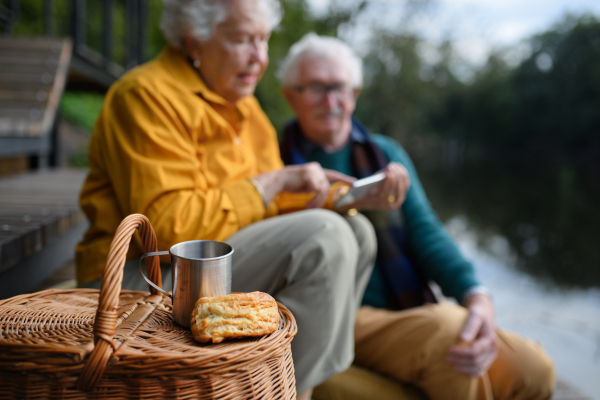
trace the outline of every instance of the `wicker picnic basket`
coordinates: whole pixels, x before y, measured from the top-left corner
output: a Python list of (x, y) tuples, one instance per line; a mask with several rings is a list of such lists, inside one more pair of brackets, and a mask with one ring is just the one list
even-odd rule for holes
[[(0, 302), (0, 399), (296, 399), (294, 371), (290, 344), (297, 331), (295, 320), (287, 308), (279, 304), (281, 318), (277, 331), (265, 337), (228, 341), (218, 344), (202, 344), (194, 341), (191, 331), (174, 324), (171, 311), (171, 299), (157, 292), (121, 291), (124, 262), (132, 235), (138, 228), (146, 252), (156, 251), (156, 236), (147, 218), (135, 213), (122, 221), (111, 245), (100, 291), (91, 289), (49, 290), (14, 297)], [(145, 263), (149, 276), (160, 285), (161, 281), (158, 258), (154, 257)]]

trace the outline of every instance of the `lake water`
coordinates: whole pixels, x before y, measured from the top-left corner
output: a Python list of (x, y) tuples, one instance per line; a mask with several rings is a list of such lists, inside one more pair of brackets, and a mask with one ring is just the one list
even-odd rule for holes
[(599, 180), (592, 175), (565, 167), (547, 168), (464, 165), (457, 168), (420, 168), (421, 178), (434, 207), (463, 252), (474, 264), (481, 281), (491, 289), (497, 313), (497, 322), (500, 327), (521, 333), (541, 343), (554, 361), (558, 376), (595, 400), (600, 400), (600, 259), (598, 250), (600, 246)]

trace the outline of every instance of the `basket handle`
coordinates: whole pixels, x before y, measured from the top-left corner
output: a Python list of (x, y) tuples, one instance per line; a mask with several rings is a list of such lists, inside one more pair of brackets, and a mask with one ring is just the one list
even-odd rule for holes
[[(101, 378), (106, 368), (109, 359), (116, 349), (112, 340), (116, 328), (118, 303), (123, 277), (123, 270), (131, 238), (137, 229), (143, 242), (145, 253), (157, 251), (157, 241), (155, 233), (147, 217), (141, 214), (132, 214), (123, 219), (118, 228), (112, 241), (102, 279), (98, 305), (94, 323), (93, 334), (95, 345), (77, 381), (77, 389), (84, 391), (89, 391), (93, 390)], [(153, 257), (146, 259), (146, 267), (149, 278), (159, 286), (162, 286), (159, 258)], [(153, 295), (160, 294), (155, 288), (149, 287)]]

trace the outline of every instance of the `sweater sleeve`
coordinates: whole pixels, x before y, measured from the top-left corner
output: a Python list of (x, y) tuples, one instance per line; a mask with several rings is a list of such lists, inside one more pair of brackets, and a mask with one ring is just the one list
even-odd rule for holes
[(463, 296), (466, 290), (479, 284), (472, 264), (464, 258), (454, 242), (447, 233), (430, 205), (411, 159), (398, 142), (382, 135), (373, 134), (372, 138), (384, 153), (390, 162), (399, 162), (408, 170), (411, 181), (411, 185), (401, 209), (405, 222), (408, 235), (408, 243), (411, 254), (417, 265), (421, 267), (427, 278), (434, 281), (439, 285), (446, 296), (454, 297), (458, 302), (462, 302)]

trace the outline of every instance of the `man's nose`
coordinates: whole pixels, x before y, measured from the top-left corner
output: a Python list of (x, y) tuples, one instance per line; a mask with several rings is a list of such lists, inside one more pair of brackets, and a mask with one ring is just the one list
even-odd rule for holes
[(325, 91), (325, 99), (326, 105), (330, 108), (332, 108), (337, 107), (338, 103), (338, 98), (337, 94), (335, 90), (327, 89)]

